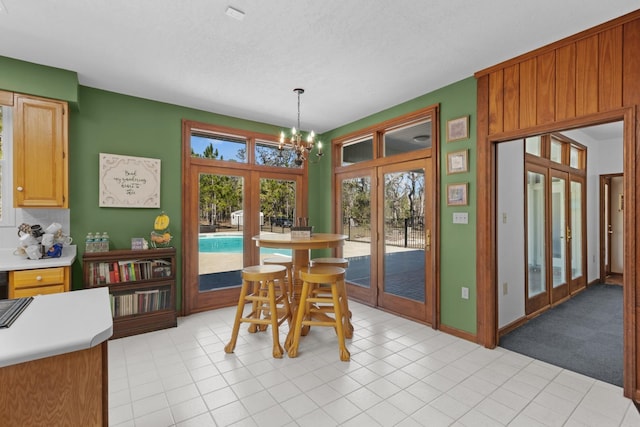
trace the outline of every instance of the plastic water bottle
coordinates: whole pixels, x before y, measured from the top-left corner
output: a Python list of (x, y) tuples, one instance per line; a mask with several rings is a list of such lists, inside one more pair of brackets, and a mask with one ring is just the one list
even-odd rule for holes
[(94, 233), (93, 252), (101, 252), (101, 233), (99, 232)]
[(94, 237), (93, 235), (90, 231), (86, 236), (85, 241), (85, 252), (89, 253), (94, 252)]
[(109, 236), (107, 232), (106, 231), (102, 233), (101, 242), (101, 251), (104, 252), (108, 252), (109, 250)]

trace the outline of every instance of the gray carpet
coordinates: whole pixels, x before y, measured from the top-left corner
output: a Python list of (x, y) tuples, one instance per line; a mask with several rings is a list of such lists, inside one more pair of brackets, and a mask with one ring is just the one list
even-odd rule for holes
[(499, 346), (599, 380), (619, 386), (623, 386), (623, 290), (621, 286), (600, 284), (591, 286), (565, 303), (551, 309), (501, 338)]

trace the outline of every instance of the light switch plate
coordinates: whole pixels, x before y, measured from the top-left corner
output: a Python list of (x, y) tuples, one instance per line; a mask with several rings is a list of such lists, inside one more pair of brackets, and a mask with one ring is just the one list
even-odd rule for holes
[(454, 212), (453, 215), (453, 223), (456, 224), (468, 224), (468, 213), (466, 212)]

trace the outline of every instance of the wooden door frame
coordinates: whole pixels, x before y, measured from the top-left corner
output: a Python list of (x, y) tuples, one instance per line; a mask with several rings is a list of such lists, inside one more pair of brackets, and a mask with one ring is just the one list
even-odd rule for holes
[[(525, 315), (529, 315), (545, 309), (550, 305), (551, 299), (551, 268), (550, 257), (547, 249), (550, 245), (550, 228), (549, 223), (550, 199), (549, 195), (550, 181), (550, 176), (548, 167), (542, 166), (535, 163), (529, 163), (525, 162), (524, 169), (524, 184), (525, 188), (524, 195), (524, 217), (525, 248), (524, 252), (525, 256)], [(528, 229), (529, 225), (528, 188), (528, 172), (538, 173), (545, 178), (543, 198), (544, 198), (544, 208), (542, 214), (544, 218), (544, 243), (545, 251), (543, 257), (545, 265), (545, 273), (543, 279), (545, 284), (544, 291), (533, 298), (529, 297), (529, 279), (528, 258), (529, 238)]]
[(635, 166), (640, 159), (640, 154), (637, 150), (637, 141), (636, 106), (625, 107), (600, 113), (590, 114), (567, 120), (563, 120), (544, 125), (538, 125), (514, 131), (489, 133), (489, 112), (485, 107), (488, 103), (488, 79), (480, 79), (478, 87), (478, 119), (477, 136), (478, 148), (477, 171), (478, 226), (477, 231), (477, 284), (478, 292), (477, 307), (478, 343), (488, 348), (495, 348), (498, 343), (498, 322), (497, 257), (496, 244), (497, 240), (496, 223), (496, 147), (498, 143), (523, 138), (532, 135), (584, 127), (622, 120), (624, 128), (623, 146), (624, 158), (624, 188), (627, 208), (624, 213), (625, 238), (624, 249), (624, 297), (623, 312), (624, 334), (624, 395), (638, 400), (639, 396), (635, 396), (636, 386), (636, 368), (637, 352), (636, 343), (637, 317), (635, 308), (636, 294), (636, 262), (640, 261), (640, 257), (636, 250), (636, 243), (638, 236), (635, 214), (637, 206), (636, 181), (640, 179), (637, 175), (640, 169)]
[[(614, 176), (621, 176), (624, 174), (601, 174), (599, 177), (599, 183), (600, 187), (599, 196), (599, 234), (600, 238), (599, 257), (600, 282), (604, 283), (607, 275), (606, 260), (608, 257), (610, 265), (610, 251), (607, 255), (607, 239), (610, 243), (610, 238), (608, 235), (607, 224), (605, 220), (605, 209), (607, 213), (606, 217), (610, 219), (610, 196), (611, 178)], [(605, 188), (608, 184), (609, 188), (609, 192), (605, 195)]]
[[(582, 267), (582, 279), (578, 279), (574, 280), (572, 276), (572, 262), (574, 255), (571, 249), (571, 244), (569, 244), (570, 254), (568, 268), (569, 292), (571, 295), (585, 288), (588, 279), (587, 240), (587, 216), (586, 212), (587, 206), (587, 194), (586, 190), (587, 186), (586, 176), (569, 173), (569, 200), (571, 197), (571, 182), (579, 182), (581, 185), (581, 198), (582, 202), (581, 217), (581, 222), (582, 226), (580, 230), (576, 230), (572, 227), (573, 215), (569, 212), (569, 220), (571, 221), (571, 232), (574, 237), (578, 231), (581, 237), (581, 251), (580, 255)], [(569, 210), (570, 212), (571, 207), (569, 202)]]
[[(604, 174), (600, 175), (600, 204), (599, 202), (600, 210), (600, 249), (599, 247), (600, 253), (600, 279), (603, 284), (606, 280), (607, 274), (611, 272), (611, 234), (608, 233), (608, 224), (606, 224), (603, 213), (606, 208), (607, 212), (607, 216), (609, 219), (609, 223), (611, 223), (611, 200), (612, 196), (611, 189), (611, 184), (612, 178), (622, 177), (624, 182), (624, 173), (615, 173), (613, 174)], [(605, 204), (604, 189), (606, 180), (608, 182), (609, 190), (607, 199)], [(607, 273), (605, 266), (605, 257), (608, 261), (609, 270)], [(609, 252), (606, 251), (606, 246), (604, 242), (608, 242)]]
[[(179, 315), (184, 316), (201, 311), (228, 306), (236, 305), (240, 288), (234, 288), (223, 294), (218, 293), (215, 306), (202, 307), (196, 304), (198, 295), (198, 274), (194, 276), (193, 271), (197, 272), (199, 260), (197, 242), (199, 231), (197, 225), (198, 207), (187, 201), (199, 199), (199, 181), (194, 185), (193, 169), (202, 167), (228, 174), (236, 173), (246, 178), (245, 185), (251, 187), (252, 182), (257, 182), (256, 177), (281, 178), (295, 175), (297, 184), (296, 203), (297, 211), (300, 216), (307, 216), (308, 178), (308, 162), (301, 168), (280, 168), (255, 164), (254, 150), (257, 141), (267, 141), (277, 143), (277, 136), (183, 119), (182, 124), (182, 148), (181, 152), (182, 162), (182, 231), (182, 263), (181, 304)], [(247, 163), (209, 159), (195, 158), (191, 156), (191, 135), (194, 130), (231, 135), (237, 135), (247, 139)], [(257, 190), (247, 187), (245, 192), (244, 209), (251, 211), (259, 205), (259, 182)], [(245, 225), (243, 237), (248, 240), (260, 231), (257, 218)], [(244, 254), (243, 264), (248, 265), (259, 262), (256, 250)]]
[[(434, 212), (431, 207), (433, 198), (432, 194), (435, 190), (433, 183), (433, 157), (426, 157), (415, 160), (382, 165), (375, 168), (378, 193), (378, 202), (376, 206), (378, 222), (376, 224), (378, 238), (376, 251), (380, 261), (377, 266), (377, 295), (376, 305), (384, 310), (400, 313), (405, 313), (408, 317), (431, 324), (433, 323), (434, 313), (437, 309), (437, 301), (432, 300), (434, 294), (433, 269), (432, 257), (434, 253), (430, 244), (429, 249), (425, 248), (424, 258), (425, 278), (425, 300), (422, 304), (424, 310), (420, 316), (413, 315), (417, 301), (405, 299), (384, 292), (384, 264), (383, 259), (385, 252), (385, 239), (379, 236), (385, 236), (384, 205), (384, 175), (388, 173), (405, 172), (410, 169), (423, 168), (425, 177), (425, 195), (424, 206), (425, 216), (429, 214), (429, 220), (425, 220), (425, 225), (432, 234), (432, 227)], [(392, 306), (379, 305), (382, 302), (390, 303)]]
[[(377, 234), (377, 229), (372, 227), (377, 223), (377, 216), (378, 210), (373, 207), (378, 206), (376, 186), (377, 179), (376, 168), (362, 168), (355, 170), (334, 174), (335, 202), (335, 210), (334, 215), (336, 227), (336, 232), (342, 232), (340, 223), (342, 218), (342, 181), (357, 178), (362, 178), (367, 177), (370, 181), (370, 225), (372, 225), (370, 240), (370, 287), (366, 288), (347, 282), (348, 294), (350, 298), (354, 298), (371, 306), (376, 306), (377, 292), (373, 292), (371, 288), (378, 282), (377, 269), (371, 269), (371, 264), (377, 259), (378, 253), (378, 246), (374, 244)], [(343, 257), (342, 248), (337, 248), (337, 255)]]

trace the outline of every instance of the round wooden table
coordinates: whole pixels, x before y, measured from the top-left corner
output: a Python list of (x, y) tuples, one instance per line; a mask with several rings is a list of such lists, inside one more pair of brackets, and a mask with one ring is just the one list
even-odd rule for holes
[(305, 268), (309, 265), (309, 251), (312, 249), (318, 249), (335, 248), (343, 245), (348, 236), (347, 235), (327, 233), (315, 233), (309, 238), (292, 238), (290, 234), (277, 234), (265, 234), (254, 236), (253, 239), (258, 247), (276, 248), (283, 249), (292, 249), (292, 259), (294, 267), (294, 277), (298, 279), (300, 269)]

